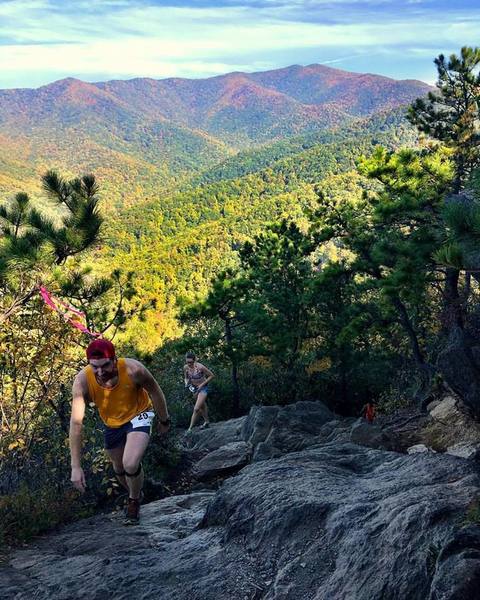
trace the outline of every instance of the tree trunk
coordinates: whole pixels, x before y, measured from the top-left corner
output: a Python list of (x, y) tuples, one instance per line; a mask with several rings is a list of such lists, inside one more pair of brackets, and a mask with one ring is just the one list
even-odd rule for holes
[(445, 282), (443, 303), (442, 324), (442, 332), (447, 335), (453, 328), (457, 327), (463, 330), (464, 326), (464, 321), (462, 311), (462, 303), (458, 288), (460, 271), (449, 266), (446, 270), (446, 278)]
[(348, 385), (346, 364), (345, 363), (343, 355), (340, 362), (340, 391), (341, 401), (342, 407), (344, 411), (348, 411), (350, 407), (348, 405)]
[(0, 315), (0, 323), (7, 321), (12, 314), (17, 310), (27, 304), (29, 300), (33, 297), (37, 290), (35, 286), (34, 288), (30, 290), (27, 294), (20, 298), (18, 298), (13, 302), (9, 308), (4, 310)]
[(393, 297), (393, 303), (397, 311), (398, 309), (400, 322), (410, 340), (413, 356), (417, 364), (421, 367), (425, 366), (425, 361), (421, 351), (417, 336), (405, 306), (399, 297)]
[(480, 419), (480, 366), (472, 346), (476, 342), (467, 335), (465, 328), (463, 302), (458, 289), (460, 273), (458, 269), (447, 268), (444, 292), (444, 303), (442, 317), (442, 332), (443, 336), (442, 347), (437, 360), (438, 367), (444, 378), (449, 385), (472, 410), (476, 417)]
[(414, 395), (415, 401), (423, 411), (431, 398), (432, 380), (436, 370), (435, 367), (426, 361), (422, 353), (416, 332), (409, 316), (406, 308), (400, 298), (394, 297), (393, 303), (399, 313), (401, 324), (408, 336), (410, 340), (413, 356), (417, 367), (419, 379), (419, 384)]
[(232, 397), (232, 408), (234, 416), (240, 416), (240, 392), (238, 378), (238, 367), (233, 346), (233, 337), (230, 319), (226, 318), (225, 321), (225, 336), (231, 363), (231, 378), (233, 394)]

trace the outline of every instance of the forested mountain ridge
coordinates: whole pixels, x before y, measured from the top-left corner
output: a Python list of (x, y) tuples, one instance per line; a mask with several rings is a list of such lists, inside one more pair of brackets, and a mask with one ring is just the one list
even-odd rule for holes
[(422, 82), (411, 80), (399, 81), (375, 75), (351, 73), (321, 65), (297, 66), (257, 73), (233, 73), (205, 79), (185, 79), (175, 78), (160, 80), (141, 78), (124, 81), (111, 81), (91, 84), (70, 77), (36, 89), (0, 90), (0, 122), (3, 130), (8, 131), (12, 126), (20, 130), (56, 119), (57, 125), (71, 124), (87, 115), (106, 120), (117, 127), (127, 124), (139, 116), (146, 121), (165, 121), (192, 129), (206, 132), (234, 145), (242, 145), (323, 128), (342, 123), (352, 117), (370, 115), (376, 112), (408, 103), (415, 98), (426, 94), (430, 87)]
[[(371, 145), (380, 144), (393, 149), (406, 145), (416, 145), (419, 133), (405, 120), (405, 107), (398, 108), (382, 111), (371, 116), (359, 119), (343, 126), (284, 139), (268, 144), (241, 151), (208, 169), (192, 179), (188, 184), (195, 185), (239, 177), (259, 171), (265, 168), (282, 169), (286, 164), (294, 162), (298, 165), (297, 158), (320, 152), (331, 161), (337, 161), (340, 154), (347, 152), (351, 154), (351, 145), (356, 145), (356, 155), (360, 151), (366, 151), (365, 143)], [(312, 174), (317, 168), (317, 178), (319, 165), (312, 165)], [(350, 155), (350, 166), (353, 166)], [(307, 180), (312, 181), (311, 177)]]
[(0, 90), (0, 192), (27, 191), (38, 194), (38, 178), (48, 168), (54, 167), (70, 174), (91, 171), (104, 183), (109, 206), (129, 206), (167, 191), (224, 161), (238, 151), (293, 136), (313, 135), (337, 127), (360, 123), (361, 119), (405, 104), (426, 93), (430, 87), (418, 81), (397, 81), (379, 76), (350, 73), (319, 65), (305, 67), (296, 66), (260, 73), (233, 73), (206, 79), (138, 79), (91, 84), (70, 77), (35, 89)]
[(157, 303), (139, 322), (135, 317), (128, 327), (128, 336), (142, 350), (152, 350), (170, 337), (179, 333), (177, 318), (179, 302), (201, 297), (206, 293), (210, 280), (219, 270), (231, 264), (237, 247), (263, 229), (265, 225), (283, 218), (302, 223), (305, 211), (315, 209), (317, 202), (316, 188), (318, 184), (336, 196), (350, 195), (359, 196), (370, 185), (356, 173), (356, 162), (361, 154), (370, 155), (379, 144), (393, 150), (403, 145), (417, 145), (418, 133), (404, 118), (404, 108), (360, 120), (357, 125), (296, 137), (242, 152), (193, 178), (179, 189), (120, 211), (115, 219), (108, 219), (106, 226), (106, 244), (102, 253), (108, 269), (112, 264), (135, 272), (137, 288), (142, 299)]

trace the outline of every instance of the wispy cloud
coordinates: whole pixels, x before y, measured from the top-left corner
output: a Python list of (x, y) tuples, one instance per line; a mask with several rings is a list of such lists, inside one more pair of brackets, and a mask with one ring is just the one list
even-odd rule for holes
[[(341, 63), (344, 68), (362, 70), (364, 64), (369, 64), (368, 70), (396, 76), (418, 76), (420, 63), (425, 67), (439, 51), (455, 51), (462, 45), (475, 43), (480, 25), (480, 8), (470, 8), (470, 0), (458, 3), (454, 9), (447, 7), (446, 0), (412, 0), (407, 4), (386, 0), (254, 0), (246, 1), (168, 0), (164, 2), (144, 0), (80, 0), (72, 3), (55, 0), (0, 0), (0, 87), (40, 84), (67, 75), (93, 80), (114, 77), (208, 76), (232, 70), (253, 70), (304, 62)], [(445, 2), (445, 10), (438, 10)]]

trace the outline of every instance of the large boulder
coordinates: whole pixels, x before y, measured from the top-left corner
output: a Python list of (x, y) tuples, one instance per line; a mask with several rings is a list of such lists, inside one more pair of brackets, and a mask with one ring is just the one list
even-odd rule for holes
[[(356, 445), (337, 443), (309, 449), (272, 460), (251, 464), (234, 479), (227, 481), (208, 507), (202, 526), (207, 529), (220, 527), (224, 547), (236, 553), (238, 562), (255, 558), (258, 576), (256, 583), (263, 599), (368, 600), (401, 599), (424, 600), (430, 596), (432, 577), (437, 573), (435, 558), (455, 533), (458, 521), (478, 492), (479, 476), (471, 463), (440, 455), (420, 454), (409, 456), (363, 448)], [(459, 541), (454, 565), (455, 573), (450, 573), (450, 593), (468, 588), (459, 574), (476, 573), (480, 567), (480, 556), (471, 554), (471, 541)], [(450, 600), (457, 596), (435, 596), (436, 600)], [(439, 581), (446, 576), (438, 573)]]
[(192, 474), (197, 479), (203, 481), (216, 477), (228, 476), (245, 466), (250, 460), (257, 461), (270, 459), (314, 445), (335, 439), (344, 439), (349, 426), (349, 420), (340, 421), (336, 419), (334, 414), (321, 402), (299, 402), (285, 407), (273, 406), (254, 406), (247, 417), (214, 424), (203, 430), (195, 429), (188, 441), (189, 448), (204, 455), (194, 466)]
[(251, 443), (254, 447), (265, 441), (269, 434), (278, 414), (282, 409), (278, 406), (253, 406), (242, 427), (242, 437)]
[(439, 554), (434, 577), (432, 583), (429, 600), (474, 600), (480, 598), (480, 526), (471, 525), (454, 532)]
[(245, 440), (254, 446), (253, 461), (265, 460), (281, 456), (287, 453), (297, 451), (322, 442), (322, 427), (327, 423), (336, 419), (335, 415), (322, 402), (299, 402), (283, 407), (253, 407), (243, 426), (242, 433)]
[(189, 437), (185, 439), (186, 446), (191, 450), (198, 451), (212, 451), (233, 442), (243, 441), (242, 430), (245, 421), (248, 417), (242, 417), (218, 423), (211, 423), (207, 429), (194, 428)]
[(446, 422), (455, 419), (455, 420), (461, 418), (461, 413), (457, 407), (458, 401), (454, 396), (448, 395), (438, 402), (436, 404), (432, 409), (428, 409), (433, 419)]
[(451, 394), (448, 394), (439, 399), (438, 403), (430, 410), (428, 420), (420, 427), (416, 429), (417, 443), (422, 443), (439, 452), (445, 452), (464, 457), (473, 456), (475, 447), (480, 447), (480, 423), (472, 417), (469, 410), (459, 398)]
[(350, 438), (353, 443), (372, 448), (391, 450), (394, 450), (396, 445), (393, 437), (384, 431), (379, 426), (370, 423), (363, 419), (359, 419), (352, 425)]
[(252, 448), (251, 444), (242, 441), (240, 442), (233, 442), (211, 452), (194, 465), (193, 474), (199, 481), (211, 479), (217, 477), (230, 475), (239, 470), (248, 464), (250, 460), (252, 452)]
[(193, 474), (196, 479), (205, 480), (213, 477), (226, 476), (246, 465), (251, 460), (256, 461), (270, 459), (320, 443), (340, 438), (344, 439), (349, 426), (349, 420), (339, 421), (331, 411), (321, 402), (299, 402), (285, 407), (273, 406), (253, 406), (248, 416), (229, 421), (216, 423), (205, 429), (194, 429), (187, 441), (187, 446), (190, 451), (204, 455), (193, 467)]

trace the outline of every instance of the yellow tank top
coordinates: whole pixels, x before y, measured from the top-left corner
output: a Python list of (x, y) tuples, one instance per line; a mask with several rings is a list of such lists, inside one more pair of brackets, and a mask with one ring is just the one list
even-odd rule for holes
[(129, 421), (138, 414), (152, 408), (150, 398), (145, 390), (134, 383), (127, 374), (127, 368), (125, 359), (119, 358), (117, 363), (118, 373), (118, 383), (112, 388), (106, 388), (98, 384), (90, 364), (86, 368), (86, 373), (88, 389), (91, 400), (96, 404), (101, 418), (108, 427), (116, 428), (121, 426)]

